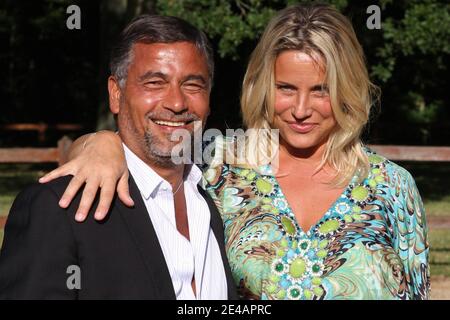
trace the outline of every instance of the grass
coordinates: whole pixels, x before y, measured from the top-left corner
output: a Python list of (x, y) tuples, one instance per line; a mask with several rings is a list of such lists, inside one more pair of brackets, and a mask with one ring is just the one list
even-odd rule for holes
[(5, 194), (4, 195), (0, 195), (0, 217), (7, 216), (8, 213), (10, 209), (12, 203), (15, 197), (15, 195), (11, 195)]
[(432, 275), (441, 275), (445, 276), (450, 277), (450, 230), (446, 229), (438, 229), (436, 230), (430, 230), (429, 235), (430, 249), (430, 269)]
[[(9, 165), (2, 164), (0, 167), (0, 218), (7, 215), (15, 198), (20, 191), (30, 184), (36, 182), (38, 178), (54, 168), (54, 165), (48, 164), (23, 164), (17, 165), (7, 164)], [(3, 241), (3, 236), (4, 234), (3, 229), (0, 229), (0, 248)]]
[(51, 165), (29, 164), (22, 164), (20, 165), (0, 165), (0, 216), (4, 216), (8, 213), (13, 201), (17, 194), (29, 184), (36, 182), (38, 178), (54, 167)]
[(450, 194), (449, 196), (445, 196), (443, 197), (439, 200), (430, 200), (426, 199), (425, 198), (424, 203), (427, 218), (440, 217), (450, 217)]
[(398, 163), (409, 171), (413, 175), (422, 198), (424, 202), (427, 217), (450, 217), (450, 178), (450, 163), (434, 163), (426, 162), (420, 163), (408, 162)]

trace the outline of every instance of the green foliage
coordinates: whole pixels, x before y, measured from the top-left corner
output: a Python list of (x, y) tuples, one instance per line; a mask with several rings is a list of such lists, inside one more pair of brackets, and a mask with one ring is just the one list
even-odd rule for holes
[(211, 39), (218, 38), (218, 52), (221, 57), (230, 56), (236, 59), (238, 56), (237, 47), (246, 40), (254, 38), (261, 32), (275, 11), (271, 7), (262, 7), (262, 1), (258, 1), (252, 0), (247, 3), (244, 1), (230, 1), (218, 0), (214, 1), (206, 0), (186, 0), (184, 1), (158, 1), (157, 7), (159, 12), (164, 14), (178, 16), (187, 20), (206, 32)]
[(399, 122), (412, 124), (419, 134), (414, 143), (428, 144), (433, 138), (431, 127), (436, 127), (434, 136), (442, 134), (442, 128), (448, 128), (448, 122), (450, 114), (448, 110), (448, 97), (447, 89), (449, 85), (446, 75), (448, 71), (448, 60), (450, 52), (450, 4), (440, 1), (433, 0), (419, 1), (415, 0), (403, 2), (392, 6), (388, 16), (383, 19), (382, 34), (383, 41), (375, 48), (376, 54), (371, 72), (373, 78), (382, 84), (386, 96), (390, 99), (389, 104), (392, 104), (395, 116), (387, 115)]
[[(233, 1), (221, 0), (157, 0), (157, 6), (158, 12), (162, 14), (177, 16), (185, 19), (206, 32), (211, 39), (218, 39), (218, 52), (221, 57), (230, 57), (235, 60), (241, 58), (238, 51), (240, 45), (247, 41), (253, 41), (259, 37), (270, 19), (280, 9), (290, 4), (297, 3), (307, 3), (311, 1), (273, 0), (237, 0)], [(333, 1), (324, 1), (334, 5), (338, 8), (344, 8), (347, 4), (347, 0), (335, 0)]]
[(387, 17), (383, 23), (383, 33), (384, 45), (376, 48), (380, 62), (372, 68), (372, 74), (385, 83), (391, 77), (397, 60), (407, 57), (417, 55), (428, 55), (434, 57), (433, 62), (436, 63), (438, 68), (445, 69), (444, 59), (450, 52), (450, 4), (446, 4), (433, 0), (425, 1), (408, 1), (403, 8), (404, 14), (400, 20), (393, 17)]

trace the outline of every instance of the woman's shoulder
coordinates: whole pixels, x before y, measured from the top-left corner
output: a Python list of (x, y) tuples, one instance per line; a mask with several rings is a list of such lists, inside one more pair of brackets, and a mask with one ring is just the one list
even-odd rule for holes
[(366, 146), (365, 151), (368, 157), (370, 167), (372, 171), (378, 169), (384, 170), (386, 174), (392, 176), (396, 175), (401, 177), (405, 179), (412, 179), (412, 175), (406, 168), (378, 153), (372, 149)]
[(415, 230), (420, 230), (426, 225), (425, 218), (425, 211), (421, 197), (415, 181), (411, 173), (404, 167), (369, 149), (366, 150), (369, 159), (371, 170), (371, 178), (376, 186), (381, 189), (378, 193), (378, 200), (385, 199), (387, 211), (391, 218), (397, 222), (393, 223), (400, 226), (397, 231), (401, 233), (406, 230), (413, 230), (407, 225), (415, 225)]
[(389, 159), (370, 148), (366, 147), (365, 150), (368, 157), (369, 162), (370, 166), (370, 174), (372, 179), (379, 180), (376, 182), (382, 182), (382, 185), (386, 186), (392, 189), (406, 191), (406, 189), (416, 189), (415, 181), (411, 173), (404, 167)]

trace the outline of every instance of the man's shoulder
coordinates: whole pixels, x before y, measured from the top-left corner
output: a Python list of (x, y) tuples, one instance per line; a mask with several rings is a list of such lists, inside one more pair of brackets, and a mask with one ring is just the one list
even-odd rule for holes
[(61, 196), (70, 180), (70, 177), (62, 177), (45, 184), (33, 183), (24, 188), (16, 197), (9, 212), (5, 230), (10, 233), (14, 230), (28, 230), (31, 228), (41, 228), (45, 226), (53, 226), (56, 221), (65, 220), (68, 214), (74, 215), (73, 210), (67, 210), (60, 207), (58, 203)]
[(42, 196), (46, 194), (52, 193), (56, 196), (62, 196), (65, 189), (68, 185), (72, 177), (73, 176), (63, 176), (65, 177), (60, 177), (53, 180), (47, 183), (41, 183), (35, 182), (28, 185), (19, 193), (16, 199), (21, 198), (27, 198), (39, 196)]
[(44, 184), (40, 184), (47, 188), (55, 193), (58, 198), (60, 198), (69, 184), (73, 177), (72, 175), (68, 175), (66, 176), (60, 177), (53, 180), (49, 182)]
[[(43, 184), (36, 182), (25, 187), (16, 197), (11, 208), (10, 213), (17, 212), (29, 212), (30, 208), (34, 210), (32, 211), (43, 212), (66, 210), (59, 207), (59, 200), (62, 196), (71, 179), (71, 176), (64, 176)], [(65, 211), (71, 211), (70, 209)]]

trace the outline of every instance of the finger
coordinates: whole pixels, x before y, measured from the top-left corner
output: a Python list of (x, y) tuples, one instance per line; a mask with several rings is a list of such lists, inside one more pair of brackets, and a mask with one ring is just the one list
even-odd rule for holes
[(63, 165), (53, 170), (46, 174), (38, 180), (40, 184), (41, 183), (46, 183), (55, 179), (59, 177), (65, 176), (71, 174), (70, 171), (69, 166), (65, 165)]
[(100, 186), (100, 184), (98, 180), (87, 181), (83, 192), (79, 206), (77, 212), (75, 216), (75, 220), (80, 222), (84, 221), (88, 214), (94, 200), (97, 192)]
[(117, 186), (117, 190), (119, 199), (127, 206), (130, 207), (134, 206), (134, 202), (130, 195), (129, 191), (129, 187), (128, 180), (129, 176), (128, 171), (125, 171), (125, 172), (120, 179)]
[(103, 220), (106, 216), (108, 212), (112, 202), (115, 192), (116, 184), (114, 179), (108, 179), (102, 184), (101, 188), (99, 204), (98, 204), (94, 217), (97, 220)]
[(72, 201), (78, 191), (83, 185), (85, 183), (85, 179), (83, 179), (77, 176), (74, 176), (71, 180), (63, 194), (59, 202), (59, 206), (63, 208), (67, 208)]

